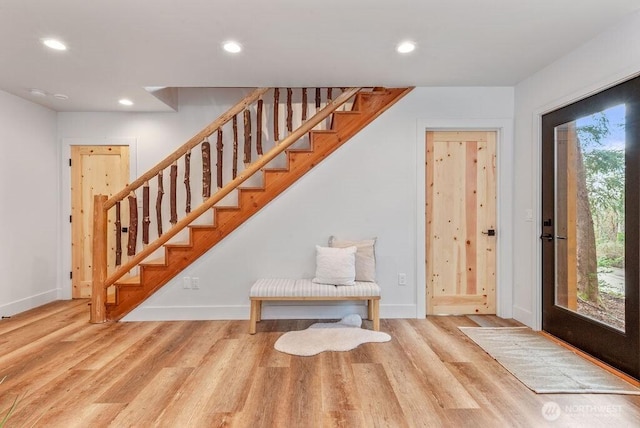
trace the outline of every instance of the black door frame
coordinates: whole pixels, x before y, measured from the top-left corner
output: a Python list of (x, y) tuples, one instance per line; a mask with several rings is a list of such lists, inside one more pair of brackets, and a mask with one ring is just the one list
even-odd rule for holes
[(640, 380), (640, 318), (638, 312), (639, 301), (640, 211), (640, 77), (636, 77), (584, 99), (544, 115), (542, 119), (541, 183), (542, 187), (541, 212), (543, 221), (553, 218), (552, 225), (542, 225), (542, 234), (555, 236), (554, 202), (555, 146), (554, 127), (622, 103), (626, 105), (625, 195), (625, 333), (578, 314), (555, 304), (555, 246), (553, 241), (542, 239), (541, 269), (542, 281), (542, 329), (547, 332), (579, 348), (608, 364)]

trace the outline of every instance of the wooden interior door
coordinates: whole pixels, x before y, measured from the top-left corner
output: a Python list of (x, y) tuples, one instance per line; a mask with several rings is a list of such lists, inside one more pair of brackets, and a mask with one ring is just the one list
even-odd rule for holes
[[(91, 298), (92, 268), (93, 198), (94, 194), (104, 194), (110, 197), (128, 184), (129, 178), (129, 146), (71, 146), (71, 193), (72, 215), (72, 298)], [(108, 273), (113, 272), (115, 265), (115, 233), (108, 233)], [(128, 209), (122, 209), (121, 217), (122, 225), (128, 225)], [(111, 226), (115, 223), (114, 214), (110, 214), (108, 221)], [(126, 251), (121, 262), (126, 263)]]
[(427, 131), (426, 136), (426, 228), (427, 315), (495, 314), (496, 300), (496, 233), (496, 180), (496, 131)]

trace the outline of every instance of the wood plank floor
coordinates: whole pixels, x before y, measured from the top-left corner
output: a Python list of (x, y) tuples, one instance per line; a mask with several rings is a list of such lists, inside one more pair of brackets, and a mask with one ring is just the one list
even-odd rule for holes
[[(473, 427), (602, 426), (611, 427), (640, 426), (640, 397), (619, 395), (535, 394), (521, 384), (458, 330), (458, 326), (518, 324), (493, 317), (430, 317), (425, 320), (382, 320), (380, 328), (393, 336), (390, 343), (366, 344), (350, 352), (325, 353), (312, 357), (293, 357), (273, 350), (274, 341), (285, 331), (305, 328), (314, 321), (261, 321), (256, 335), (248, 335), (248, 321), (209, 321), (88, 324), (87, 300), (55, 302), (0, 322), (0, 380), (0, 409), (3, 415), (17, 396), (20, 400), (16, 411), (12, 414), (6, 427), (402, 427)], [(543, 407), (555, 402), (560, 408), (559, 418), (551, 422), (543, 416)]]

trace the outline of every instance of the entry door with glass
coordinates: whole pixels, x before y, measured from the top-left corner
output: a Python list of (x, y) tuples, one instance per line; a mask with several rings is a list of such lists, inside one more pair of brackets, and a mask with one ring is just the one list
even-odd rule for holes
[(636, 78), (543, 116), (542, 125), (542, 267), (543, 289), (543, 329), (635, 377), (640, 375), (638, 297), (638, 272), (640, 177), (640, 78)]

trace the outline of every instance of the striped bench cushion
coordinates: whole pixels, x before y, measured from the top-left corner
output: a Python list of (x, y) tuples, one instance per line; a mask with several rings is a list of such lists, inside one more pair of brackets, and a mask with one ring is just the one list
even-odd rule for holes
[(354, 286), (338, 286), (314, 283), (309, 279), (259, 279), (252, 286), (250, 292), (250, 297), (346, 297), (367, 297), (380, 296), (380, 288), (376, 283), (370, 282), (356, 282)]

